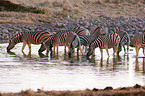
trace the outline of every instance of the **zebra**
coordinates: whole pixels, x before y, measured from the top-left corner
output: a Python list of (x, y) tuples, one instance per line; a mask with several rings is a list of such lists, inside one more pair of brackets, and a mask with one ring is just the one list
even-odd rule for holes
[(101, 52), (101, 57), (103, 57), (103, 49), (106, 49), (106, 51), (109, 58), (109, 54), (108, 49), (113, 48), (113, 49), (117, 56), (117, 54), (118, 46), (120, 41), (120, 37), (116, 32), (112, 32), (114, 33), (111, 33), (107, 35), (99, 37), (91, 42), (89, 46), (88, 51), (86, 57), (89, 58), (93, 53), (94, 55), (95, 48), (99, 47)]
[[(41, 53), (45, 50), (46, 50), (46, 56), (48, 56), (48, 52), (51, 51), (52, 53), (52, 47), (56, 48), (54, 47), (57, 46), (57, 45), (59, 41), (59, 39), (57, 35), (55, 33), (54, 35), (50, 35), (47, 39), (43, 41), (39, 50), (38, 51), (38, 52), (41, 58), (43, 55), (43, 57), (45, 56)], [(55, 50), (54, 49), (54, 51), (55, 51)]]
[[(125, 54), (126, 52), (128, 53), (129, 52), (130, 38), (129, 34), (126, 32), (121, 31), (117, 30), (115, 30), (118, 35), (120, 36), (120, 40), (118, 48), (118, 50), (117, 54), (119, 55), (119, 54), (122, 50), (122, 46), (124, 49)], [(125, 45), (127, 45), (127, 52), (126, 50)]]
[(23, 51), (27, 43), (29, 50), (29, 55), (31, 55), (31, 44), (40, 44), (52, 34), (48, 31), (44, 31), (46, 32), (21, 32), (15, 35), (9, 40), (9, 44), (7, 48), (7, 52), (10, 52), (11, 49), (15, 47), (14, 46), (18, 43), (23, 42), (22, 50), (21, 50), (24, 55), (24, 52)]
[[(84, 27), (80, 27), (80, 26), (79, 27), (75, 27), (74, 29), (71, 30), (59, 30), (56, 32), (57, 34), (62, 34), (65, 35), (65, 33), (67, 33), (67, 32), (71, 32), (71, 31), (77, 34), (77, 35), (85, 35), (87, 36), (90, 35), (90, 32), (85, 28)], [(74, 44), (81, 41), (77, 39), (77, 40), (74, 40), (75, 42)], [(79, 49), (81, 48), (80, 47), (77, 49), (77, 54), (79, 54)], [(57, 46), (57, 53), (58, 53), (58, 46)], [(65, 53), (66, 53), (66, 46), (64, 50), (65, 50)], [(75, 46), (75, 47), (78, 47), (78, 46)], [(82, 51), (81, 52), (83, 54)], [(55, 48), (54, 48), (55, 51)], [(63, 41), (63, 42), (65, 42)], [(60, 35), (61, 36), (61, 35)], [(60, 41), (61, 42), (61, 41)], [(61, 44), (60, 44), (61, 45)], [(63, 44), (62, 44), (63, 45)], [(73, 45), (74, 46), (74, 45)]]
[[(65, 46), (64, 50), (66, 54), (66, 46), (67, 46), (69, 51), (68, 52), (70, 53), (68, 53), (70, 57), (74, 52), (74, 47), (78, 47), (82, 54), (83, 54), (81, 50), (81, 47), (79, 46), (81, 46), (79, 38), (77, 34), (71, 31), (72, 32), (68, 31), (70, 32), (65, 32), (63, 33), (59, 32), (51, 36), (44, 41), (39, 50), (39, 54), (41, 54), (44, 50), (46, 47), (47, 51), (48, 51), (52, 49), (53, 46), (54, 50), (54, 54), (55, 52), (55, 46), (57, 46), (57, 55), (58, 53), (58, 46)], [(76, 40), (77, 42), (78, 43), (75, 42)]]
[(132, 39), (132, 45), (130, 46), (134, 46), (136, 51), (136, 56), (138, 56), (139, 50), (141, 48), (143, 48), (143, 53), (145, 56), (144, 52), (145, 42), (145, 30), (141, 33), (143, 34), (137, 33), (136, 32)]
[[(59, 35), (59, 40), (60, 38), (59, 45), (60, 46), (64, 46), (66, 43), (71, 42), (72, 42), (72, 40), (74, 37), (74, 36), (78, 37), (73, 41), (73, 46), (74, 48), (77, 47), (78, 48), (77, 51), (78, 54), (79, 49), (83, 55), (81, 48), (79, 47), (82, 46), (78, 44), (82, 44), (78, 42), (80, 42), (80, 39), (79, 39), (77, 34), (72, 31), (68, 30), (62, 30), (58, 32), (57, 31), (57, 35)], [(66, 45), (65, 47), (64, 51), (65, 49), (65, 55), (66, 53)], [(58, 52), (58, 45), (57, 47), (57, 54)], [(72, 36), (72, 37), (71, 38), (71, 36)], [(76, 45), (77, 44), (79, 45)]]

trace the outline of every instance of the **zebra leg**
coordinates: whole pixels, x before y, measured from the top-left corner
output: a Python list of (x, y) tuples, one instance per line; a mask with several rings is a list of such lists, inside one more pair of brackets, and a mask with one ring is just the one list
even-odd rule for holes
[(105, 48), (107, 53), (108, 57), (110, 57), (108, 50), (108, 48)]
[(87, 53), (87, 46), (82, 45), (82, 49), (84, 49), (82, 51), (86, 53)]
[[(46, 46), (46, 50), (47, 52), (46, 56), (48, 57), (49, 56), (50, 58), (52, 51), (52, 46), (50, 45), (51, 46)], [(51, 52), (51, 53), (50, 54), (50, 52)]]
[(129, 44), (127, 44), (127, 55), (129, 52)]
[[(72, 53), (70, 51), (71, 49), (68, 45), (68, 56), (71, 57)], [(66, 51), (65, 54), (66, 56)], [(66, 49), (66, 46), (65, 47)], [(65, 50), (64, 49), (64, 51), (65, 51)]]
[(24, 50), (25, 46), (27, 45), (25, 44), (27, 43), (23, 42), (22, 50), (21, 50), (24, 56), (26, 56), (26, 55), (23, 50)]
[(135, 45), (136, 57), (138, 54), (138, 49)]
[(124, 50), (124, 54), (126, 54), (126, 49), (124, 45), (123, 46)]
[(22, 53), (26, 45), (26, 43), (23, 43), (22, 49)]
[[(66, 56), (66, 44), (64, 47), (64, 52)], [(68, 46), (69, 52), (70, 50)]]
[[(44, 45), (42, 43), (41, 46), (39, 50), (38, 51), (39, 56), (41, 57), (45, 57), (44, 54), (41, 53), (45, 50), (47, 51)], [(47, 55), (47, 52), (46, 53)]]
[(28, 46), (29, 50), (28, 56), (31, 56), (31, 44), (29, 42)]
[[(49, 49), (48, 51), (47, 49), (47, 54), (50, 54), (49, 55), (49, 57), (53, 55), (52, 47), (56, 47), (50, 44)], [(47, 55), (47, 56), (48, 56), (48, 55)]]
[(79, 48), (77, 48), (77, 56), (79, 56)]
[(101, 55), (101, 59), (103, 56), (103, 50), (104, 49), (100, 48)]
[(94, 48), (92, 56), (95, 56), (95, 50)]
[(135, 47), (136, 53), (136, 58), (138, 56), (139, 50), (141, 48)]
[(82, 55), (83, 55), (83, 53), (81, 47), (79, 45), (78, 49), (80, 50)]
[[(118, 46), (119, 45), (116, 45), (113, 49), (117, 56)], [(114, 54), (114, 53), (113, 52), (113, 54)]]
[(113, 57), (115, 55), (115, 51), (113, 47)]
[(46, 56), (47, 58), (49, 54), (49, 50), (47, 46), (46, 48)]
[(55, 46), (53, 46), (54, 50), (53, 49), (54, 53), (54, 57), (55, 55), (56, 49), (55, 51), (56, 47), (58, 48), (58, 46), (53, 45)]
[(144, 46), (143, 48), (143, 53), (145, 57), (144, 50)]
[(46, 50), (46, 57), (48, 57), (49, 51), (48, 46), (45, 46)]
[(57, 55), (58, 57), (58, 52), (59, 48), (58, 50), (59, 45), (57, 45)]
[(44, 45), (42, 44), (39, 50), (37, 51), (40, 53), (44, 51), (46, 49)]
[[(51, 50), (52, 52), (52, 47), (49, 43), (49, 45), (46, 45), (44, 42), (44, 44), (46, 51), (46, 57), (48, 57), (48, 54), (50, 58), (50, 54), (49, 54)], [(49, 52), (49, 50), (50, 50), (50, 51)]]

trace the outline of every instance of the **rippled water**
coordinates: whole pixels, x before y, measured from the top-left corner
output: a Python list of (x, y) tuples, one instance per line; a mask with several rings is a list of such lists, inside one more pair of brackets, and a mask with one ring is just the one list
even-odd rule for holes
[[(59, 56), (54, 58), (40, 58), (37, 52), (40, 46), (41, 45), (32, 45), (32, 56), (30, 57), (24, 56), (21, 51), (22, 43), (16, 45), (12, 50), (13, 54), (9, 54), (6, 52), (6, 48), (8, 45), (8, 43), (1, 43), (0, 46), (0, 92), (19, 92), (22, 90), (30, 89), (35, 90), (39, 89), (48, 90), (82, 90), (87, 88), (91, 89), (96, 88), (104, 88), (107, 86), (111, 86), (114, 88), (129, 86), (132, 86), (136, 84), (145, 85), (145, 73), (144, 75), (145, 69), (145, 60), (143, 57), (142, 51), (141, 49), (139, 55), (140, 59), (135, 57), (135, 52), (134, 48), (130, 48), (130, 51), (128, 56), (123, 54), (125, 53), (122, 51), (119, 58), (117, 58), (113, 57), (112, 53), (113, 53), (112, 49), (109, 50), (110, 56), (111, 57), (107, 58), (107, 54), (105, 50), (104, 49), (103, 59), (101, 59), (100, 54), (100, 50), (96, 48), (96, 55), (94, 59), (88, 60), (83, 56), (78, 56), (80, 57), (74, 56), (74, 57), (70, 59), (64, 56), (64, 52), (63, 47), (60, 47), (59, 52)], [(27, 53), (28, 47), (27, 49), (27, 45), (24, 51)]]

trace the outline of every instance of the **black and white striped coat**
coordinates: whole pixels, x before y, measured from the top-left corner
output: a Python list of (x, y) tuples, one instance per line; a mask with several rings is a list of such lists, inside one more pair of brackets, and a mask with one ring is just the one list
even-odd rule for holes
[(132, 41), (132, 45), (135, 46), (136, 54), (137, 57), (138, 55), (140, 47), (141, 48), (143, 48), (143, 54), (144, 54), (145, 40), (145, 30), (144, 32), (140, 34), (141, 33), (136, 33), (133, 37)]
[(9, 44), (7, 48), (7, 52), (10, 52), (11, 49), (15, 47), (14, 46), (18, 43), (23, 42), (22, 51), (24, 53), (23, 51), (26, 45), (27, 44), (28, 44), (29, 50), (29, 55), (31, 52), (31, 44), (40, 44), (50, 36), (51, 34), (51, 33), (47, 31), (45, 32), (23, 32), (19, 33), (14, 36), (9, 40)]
[[(126, 52), (128, 53), (129, 52), (130, 38), (129, 34), (127, 32), (119, 31), (117, 29), (116, 33), (120, 36), (120, 40), (118, 48), (118, 56), (119, 54), (122, 50), (122, 46), (124, 49), (125, 54)], [(127, 45), (127, 52), (126, 50), (125, 45)]]
[(58, 53), (58, 46), (65, 46), (64, 50), (66, 54), (66, 45), (68, 48), (69, 55), (72, 55), (74, 52), (74, 48), (77, 47), (81, 50), (80, 46), (81, 46), (79, 38), (77, 34), (73, 32), (69, 31), (67, 33), (65, 29), (65, 33), (64, 31), (60, 31), (55, 34), (51, 36), (43, 42), (43, 43), (40, 49), (39, 48), (39, 53), (44, 52), (42, 51), (46, 48), (48, 52), (49, 49), (50, 51), (53, 46), (54, 50), (54, 54), (55, 52), (55, 47), (57, 47), (57, 55)]
[(109, 55), (108, 49), (113, 48), (113, 49), (117, 55), (118, 46), (120, 41), (120, 37), (117, 33), (113, 32), (115, 33), (111, 33), (107, 35), (103, 36), (100, 37), (92, 41), (89, 46), (88, 51), (86, 56), (89, 57), (94, 53), (95, 49), (95, 48), (99, 47), (101, 52), (101, 58), (103, 56), (102, 49), (106, 49), (108, 57)]

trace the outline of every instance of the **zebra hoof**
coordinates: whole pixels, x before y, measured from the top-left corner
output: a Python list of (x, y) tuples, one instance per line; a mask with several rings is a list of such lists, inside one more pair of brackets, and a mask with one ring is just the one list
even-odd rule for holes
[(8, 54), (10, 51), (8, 48), (7, 50)]
[(42, 58), (46, 57), (43, 53), (39, 53), (40, 58)]
[(11, 55), (17, 55), (13, 52), (9, 51), (7, 53)]

